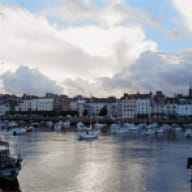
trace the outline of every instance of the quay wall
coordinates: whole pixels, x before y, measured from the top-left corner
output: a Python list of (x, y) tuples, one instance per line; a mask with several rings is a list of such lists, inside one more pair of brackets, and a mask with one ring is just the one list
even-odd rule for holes
[[(59, 117), (12, 117), (2, 116), (1, 115), (0, 120), (7, 120), (12, 121), (10, 120), (16, 121), (23, 120), (30, 123), (31, 122), (50, 121), (56, 122), (62, 120), (62, 121), (69, 120), (73, 124), (75, 124), (80, 121), (86, 124), (87, 123), (92, 122), (90, 123), (94, 123), (96, 122), (109, 124), (121, 122), (123, 120), (121, 119), (113, 119), (107, 118), (97, 119), (93, 118), (91, 119), (87, 118), (71, 117), (73, 118), (61, 117), (63, 118)], [(161, 124), (168, 123), (166, 124), (171, 124), (175, 123), (180, 124), (185, 124), (192, 123), (192, 119), (187, 120), (181, 119), (170, 119), (166, 120), (162, 119), (137, 119), (133, 118), (135, 119), (124, 119), (123, 122), (133, 123), (136, 124), (145, 123), (149, 124), (155, 122)]]

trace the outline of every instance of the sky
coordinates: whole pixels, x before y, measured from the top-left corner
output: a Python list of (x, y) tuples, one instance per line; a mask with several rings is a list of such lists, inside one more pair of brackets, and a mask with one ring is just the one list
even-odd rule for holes
[(145, 93), (151, 91), (161, 90), (167, 95), (172, 95), (180, 93), (187, 94), (189, 86), (192, 82), (192, 0), (186, 0), (72, 0), (0, 0), (0, 92), (19, 95), (26, 94), (30, 94), (43, 95), (48, 92), (59, 94), (65, 94), (69, 96), (81, 95), (86, 96), (93, 95), (99, 97), (115, 96), (119, 97), (126, 93)]

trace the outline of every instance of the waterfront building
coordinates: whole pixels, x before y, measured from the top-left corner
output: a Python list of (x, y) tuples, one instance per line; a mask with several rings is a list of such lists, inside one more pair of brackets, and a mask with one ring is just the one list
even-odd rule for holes
[(15, 111), (20, 111), (24, 112), (27, 111), (31, 111), (32, 105), (32, 99), (23, 99), (22, 102), (21, 102), (17, 105), (15, 107)]
[(87, 109), (88, 111), (87, 106), (87, 99), (80, 95), (76, 96), (75, 97), (70, 99), (69, 105), (70, 107), (68, 108), (72, 111), (77, 111), (80, 117), (83, 116), (84, 110)]
[(156, 92), (152, 99), (151, 106), (151, 117), (157, 119), (161, 119), (165, 118), (166, 112), (165, 113), (165, 108), (167, 100), (167, 98), (163, 93), (162, 91), (156, 91)]
[(70, 110), (73, 111), (77, 111), (78, 110), (77, 103), (77, 98), (71, 98), (70, 101)]
[(120, 98), (121, 102), (121, 116), (122, 114), (121, 118), (124, 119), (128, 119), (135, 118), (136, 116), (136, 106), (137, 94), (133, 94), (129, 95), (125, 93), (123, 96), (123, 97)]
[(70, 98), (68, 96), (64, 95), (60, 95), (56, 101), (56, 103), (58, 104), (57, 107), (58, 105), (57, 109), (58, 108), (62, 111), (70, 111)]
[(82, 117), (85, 109), (86, 109), (86, 98), (85, 100), (82, 96), (82, 98), (78, 98), (77, 101), (77, 110), (80, 117)]
[(119, 110), (118, 101), (115, 97), (114, 100), (112, 100), (109, 104), (108, 102), (107, 107), (108, 117), (113, 118), (113, 117), (117, 117), (118, 115), (118, 110), (119, 112), (118, 108)]
[(151, 105), (151, 100), (152, 94), (151, 92), (147, 94), (139, 94), (141, 93), (133, 94), (124, 94), (124, 96), (120, 98), (121, 112), (121, 118), (125, 119), (142, 118), (146, 118), (150, 117)]
[(36, 102), (33, 103), (37, 104), (37, 111), (53, 111), (54, 109), (54, 98), (38, 98)]
[(0, 115), (5, 115), (7, 111), (8, 113), (10, 110), (10, 104), (8, 103), (4, 103), (6, 104), (1, 104), (0, 107)]
[(35, 98), (31, 99), (26, 99), (24, 100), (15, 107), (15, 111), (21, 111), (25, 112), (30, 111), (53, 111), (54, 107), (54, 99), (52, 98), (40, 98), (34, 99)]
[(137, 95), (136, 106), (136, 113), (137, 117), (148, 118), (150, 118), (151, 112), (151, 107), (152, 93), (148, 93), (150, 94), (139, 94)]
[(186, 97), (181, 97), (183, 98), (178, 98), (177, 101), (178, 102), (177, 109), (177, 115), (181, 117), (188, 117), (192, 116), (192, 98)]
[[(102, 98), (90, 97), (92, 98), (88, 98), (84, 99), (84, 101), (81, 100), (81, 103), (85, 105), (82, 105), (82, 111), (87, 110), (90, 115), (95, 118), (99, 116), (102, 109), (105, 108), (107, 113), (106, 115), (109, 117), (117, 116), (117, 99), (114, 97)], [(80, 106), (80, 100), (79, 102), (79, 106)], [(79, 108), (80, 110), (80, 107)]]
[(178, 112), (177, 106), (178, 108), (177, 102), (177, 98), (172, 98), (170, 97), (166, 99), (166, 103), (164, 108), (165, 114), (167, 118), (176, 118), (177, 116), (177, 110)]

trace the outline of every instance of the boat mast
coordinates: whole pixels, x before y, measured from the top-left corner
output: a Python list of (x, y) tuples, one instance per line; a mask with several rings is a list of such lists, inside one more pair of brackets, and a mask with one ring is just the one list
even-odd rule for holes
[(92, 96), (90, 92), (90, 112), (89, 119), (90, 129), (91, 127), (91, 98)]

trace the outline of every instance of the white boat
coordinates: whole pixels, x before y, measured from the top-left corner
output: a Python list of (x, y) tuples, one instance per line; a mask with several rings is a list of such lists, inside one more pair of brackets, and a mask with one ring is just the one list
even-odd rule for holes
[(9, 128), (16, 128), (18, 126), (16, 122), (14, 121), (10, 121), (9, 124)]
[(128, 128), (130, 132), (137, 132), (138, 131), (140, 127), (138, 126), (133, 125), (135, 124), (128, 124)]
[(148, 128), (148, 130), (147, 128), (144, 132), (144, 135), (154, 135), (156, 133), (155, 129)]
[(126, 123), (120, 123), (116, 124), (112, 124), (111, 127), (111, 133), (114, 134), (120, 135), (124, 135), (129, 133), (129, 125)]
[(27, 133), (27, 129), (25, 128), (13, 128), (11, 129), (5, 131), (5, 132), (15, 136), (20, 135), (25, 135)]
[(68, 120), (64, 122), (63, 123), (64, 128), (70, 128), (71, 126), (71, 122)]
[[(78, 137), (79, 140), (85, 140), (96, 139), (98, 136), (100, 132), (100, 130), (98, 129), (93, 128), (91, 122), (91, 117), (90, 115), (89, 122), (89, 126), (87, 127), (84, 123), (80, 122), (77, 123)], [(90, 98), (90, 104), (91, 102), (91, 96)]]
[(119, 130), (119, 124), (113, 123), (112, 125), (111, 123), (110, 129), (112, 134), (117, 132), (116, 131), (118, 128)]
[(77, 125), (77, 130), (79, 131), (88, 130), (92, 128), (85, 126), (85, 124), (81, 122), (78, 122)]
[(32, 132), (34, 128), (31, 126), (27, 127), (25, 127), (27, 133), (28, 132)]
[(94, 128), (97, 129), (101, 129), (105, 127), (105, 124), (99, 123), (98, 122), (94, 124)]
[(49, 128), (53, 128), (53, 122), (51, 121), (46, 121), (45, 124), (45, 126)]
[(186, 137), (192, 137), (192, 129), (190, 128), (189, 128), (185, 130), (184, 135)]
[(89, 127), (84, 124), (85, 123), (79, 122), (77, 124), (77, 128), (78, 132), (77, 135), (79, 140), (86, 140), (93, 139), (97, 138), (100, 132), (101, 131), (97, 129), (93, 129), (91, 123)]
[(163, 134), (164, 133), (164, 129), (162, 128), (158, 128), (156, 131), (157, 134)]
[(54, 126), (54, 130), (57, 132), (61, 131), (63, 127), (63, 122), (61, 121), (57, 122), (56, 122)]
[(78, 134), (78, 139), (82, 140), (86, 140), (95, 139), (98, 137), (99, 133), (99, 131), (97, 130), (86, 130), (84, 131), (79, 131)]

